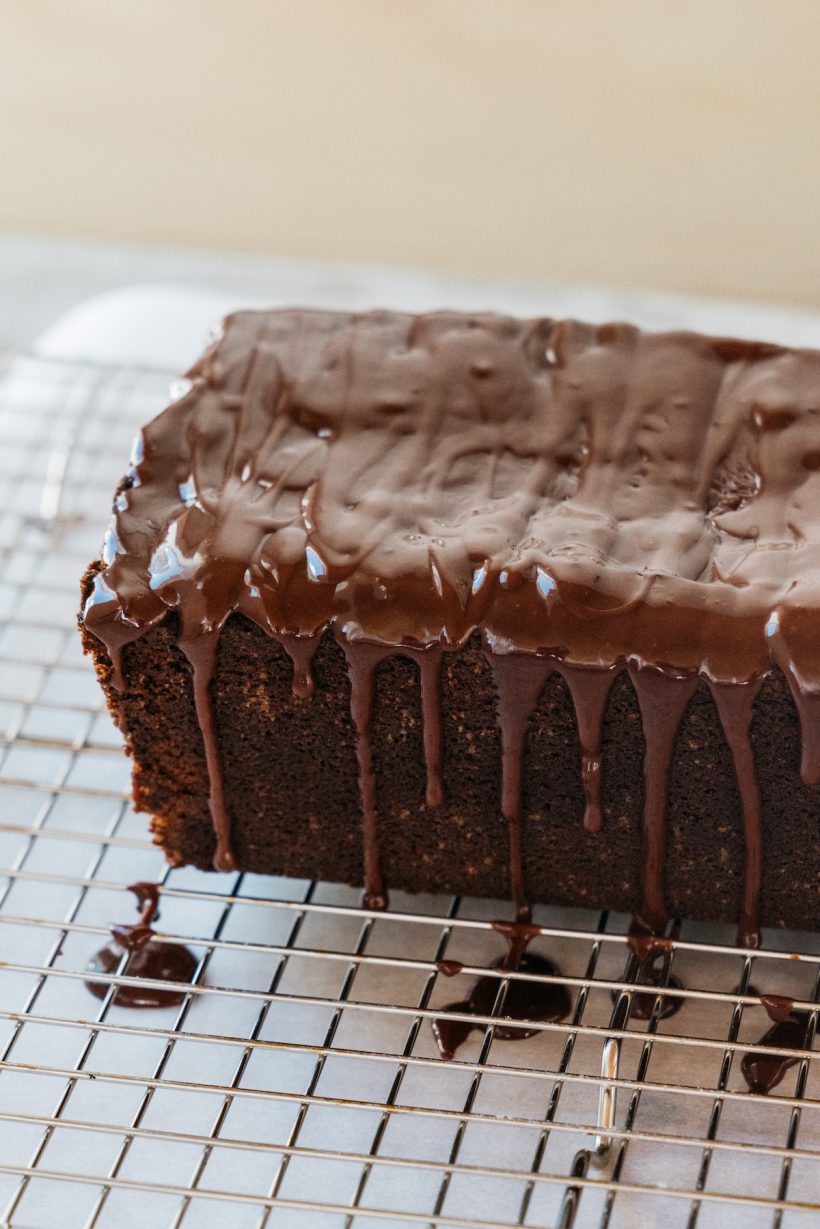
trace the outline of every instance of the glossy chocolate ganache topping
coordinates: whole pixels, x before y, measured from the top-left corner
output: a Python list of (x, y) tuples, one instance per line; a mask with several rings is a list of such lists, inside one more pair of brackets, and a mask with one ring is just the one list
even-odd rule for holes
[(293, 660), (295, 692), (310, 695), (312, 655), (323, 632), (332, 628), (349, 661), (352, 718), (357, 734), (367, 899), (375, 906), (384, 901), (369, 731), (375, 668), (397, 650), (419, 663), (429, 806), (442, 800), (439, 674), (442, 658), (479, 628), (495, 677), (502, 742), (502, 806), (509, 828), (511, 889), (522, 917), (528, 912), (521, 858), (521, 767), (529, 717), (548, 676), (558, 670), (576, 703), (588, 830), (600, 828), (600, 736), (607, 695), (617, 672), (629, 670), (643, 719), (646, 746), (642, 919), (657, 932), (665, 920), (663, 881), (667, 776), (676, 730), (699, 677), (710, 687), (734, 761), (744, 816), (746, 857), (741, 938), (754, 942), (761, 877), (760, 799), (749, 736), (753, 704), (763, 677), (775, 662), (788, 679), (803, 726), (803, 779), (820, 782), (820, 353), (682, 333), (646, 334), (631, 326), (449, 313), (348, 315), (314, 311), (274, 311), (231, 316), (221, 337), (189, 373), (172, 405), (143, 431), (83, 614), (87, 628), (104, 642), (122, 687), (122, 647), (175, 611), (181, 647), (192, 665), (196, 706), (207, 756), (218, 869), (235, 865), (209, 688), (220, 630), (239, 611), (281, 642)]

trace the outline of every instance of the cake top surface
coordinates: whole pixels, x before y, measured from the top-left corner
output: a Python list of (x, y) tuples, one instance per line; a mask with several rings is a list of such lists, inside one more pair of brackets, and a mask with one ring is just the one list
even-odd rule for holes
[(331, 622), (345, 636), (399, 645), (457, 644), (478, 627), (496, 652), (541, 651), (589, 666), (631, 661), (727, 681), (745, 681), (765, 672), (774, 656), (808, 687), (820, 682), (820, 503), (820, 352), (679, 333), (648, 334), (630, 326), (438, 312), (420, 316), (378, 311), (364, 315), (290, 310), (236, 313), (183, 383), (173, 404), (144, 429), (117, 506), (89, 607), (114, 613), (125, 628), (145, 628), (176, 609), (184, 638), (217, 628), (236, 610), (276, 633), (309, 634)]

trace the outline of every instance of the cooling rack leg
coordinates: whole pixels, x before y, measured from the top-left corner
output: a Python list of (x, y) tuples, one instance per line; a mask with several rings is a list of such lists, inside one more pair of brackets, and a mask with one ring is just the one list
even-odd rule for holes
[(611, 1081), (617, 1080), (620, 1054), (620, 1040), (616, 1038), (609, 1038), (604, 1042), (600, 1075), (608, 1082), (601, 1085), (599, 1097), (598, 1121), (599, 1131), (595, 1138), (595, 1146), (590, 1157), (594, 1163), (603, 1167), (609, 1161), (613, 1145), (612, 1137), (610, 1133), (615, 1123), (617, 1096), (617, 1089)]
[[(545, 1117), (545, 1124), (541, 1132), (530, 1170), (531, 1174), (538, 1173), (558, 1106), (565, 1081), (559, 1078), (554, 1085)], [(573, 1014), (571, 1024), (580, 1026), (601, 950), (601, 941), (597, 940), (593, 943), (584, 975), (585, 984), (580, 987)], [(557, 1070), (560, 1078), (567, 1072), (575, 1046), (577, 1032), (569, 1033)], [(534, 1180), (530, 1177), (520, 1205), (517, 1224), (521, 1226), (525, 1225), (535, 1186)], [(596, 929), (598, 934), (605, 932), (608, 924), (609, 915), (606, 910), (600, 914)]]
[[(614, 1126), (617, 1102), (617, 1089), (610, 1083), (604, 1083), (600, 1087), (597, 1126), (594, 1149), (583, 1149), (575, 1153), (570, 1178), (586, 1178), (591, 1163), (602, 1168), (610, 1161), (613, 1149), (613, 1139), (611, 1133)], [(610, 1036), (604, 1041), (601, 1063), (601, 1075), (605, 1081), (617, 1081), (620, 1055), (620, 1039)], [(570, 1185), (567, 1189), (562, 1204), (558, 1223), (559, 1229), (571, 1229), (575, 1219), (582, 1191), (581, 1187)], [(611, 1027), (622, 1029), (628, 1019), (632, 996), (627, 992), (619, 995), (611, 1019)]]

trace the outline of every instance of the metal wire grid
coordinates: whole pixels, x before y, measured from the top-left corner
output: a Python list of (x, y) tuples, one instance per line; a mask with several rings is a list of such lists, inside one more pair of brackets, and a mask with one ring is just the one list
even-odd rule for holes
[[(10, 1227), (225, 1226), (397, 1229), (401, 1226), (682, 1226), (805, 1226), (820, 1223), (820, 1108), (814, 1014), (802, 1060), (769, 1097), (751, 1096), (739, 1074), (740, 1055), (769, 1027), (756, 992), (788, 993), (809, 1011), (820, 999), (820, 952), (813, 937), (775, 935), (759, 953), (738, 953), (725, 929), (685, 926), (662, 972), (683, 982), (681, 1013), (640, 1022), (628, 1014), (638, 969), (623, 940), (625, 917), (541, 909), (535, 917), (546, 928), (534, 946), (558, 960), (574, 1001), (565, 1023), (538, 1025), (536, 1037), (510, 1044), (493, 1036), (511, 977), (500, 973), (494, 1010), (450, 1064), (438, 1060), (429, 1024), (500, 952), (490, 921), (509, 909), (504, 903), (397, 897), (388, 916), (361, 910), (354, 893), (327, 885), (167, 869), (128, 805), (128, 769), (73, 629), (78, 575), (95, 552), (131, 435), (166, 400), (166, 372), (50, 360), (8, 352), (3, 356), (0, 415), (0, 785), (0, 1202)], [(146, 877), (161, 882), (163, 932), (186, 938), (199, 960), (181, 1007), (140, 1013), (112, 1003), (123, 972), (111, 975), (109, 995), (99, 1004), (82, 986), (83, 966), (114, 920), (127, 920), (134, 907), (123, 886)], [(464, 973), (448, 979), (435, 966), (444, 957), (464, 961)]]

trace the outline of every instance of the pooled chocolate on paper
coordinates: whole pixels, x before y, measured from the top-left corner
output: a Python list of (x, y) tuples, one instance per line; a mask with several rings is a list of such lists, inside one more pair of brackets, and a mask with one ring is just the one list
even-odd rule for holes
[(136, 897), (139, 914), (138, 922), (111, 925), (111, 941), (96, 952), (85, 968), (89, 976), (84, 985), (97, 998), (104, 999), (112, 990), (112, 980), (97, 980), (98, 974), (111, 975), (119, 974), (129, 979), (115, 985), (112, 996), (112, 1004), (125, 1007), (154, 1008), (180, 1005), (186, 997), (185, 991), (177, 986), (163, 986), (155, 983), (191, 983), (198, 962), (191, 951), (180, 943), (156, 939), (153, 923), (159, 918), (159, 891), (154, 883), (138, 882), (127, 887)]

